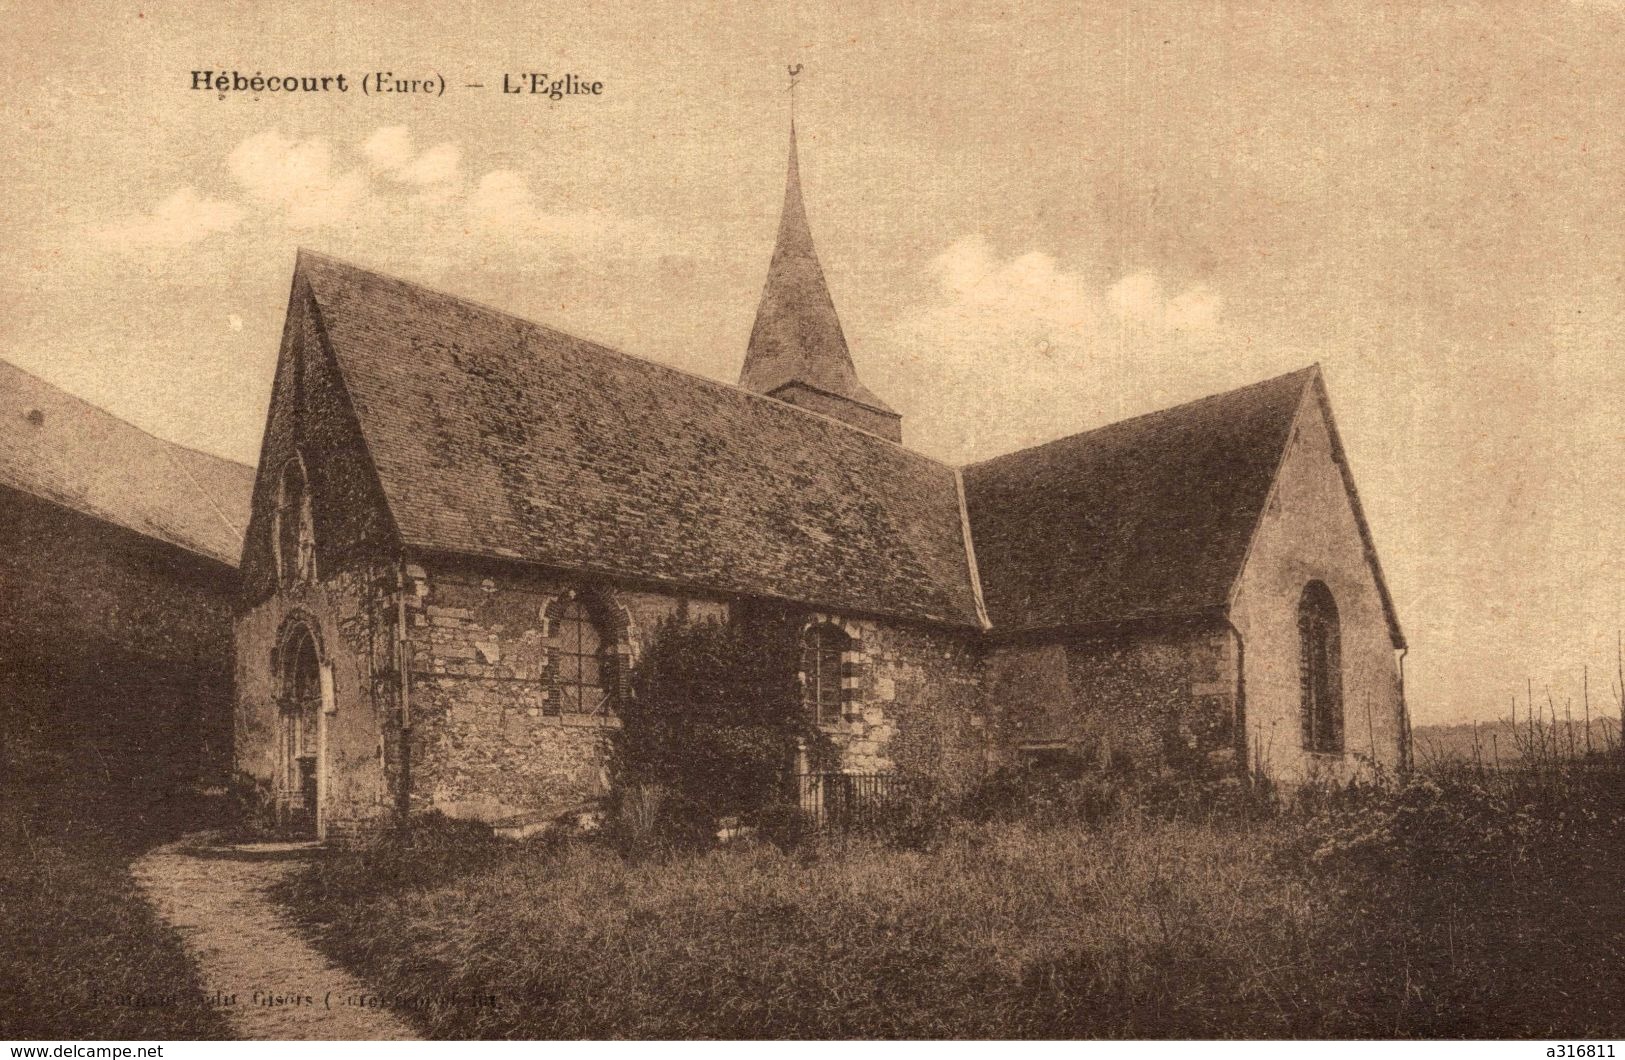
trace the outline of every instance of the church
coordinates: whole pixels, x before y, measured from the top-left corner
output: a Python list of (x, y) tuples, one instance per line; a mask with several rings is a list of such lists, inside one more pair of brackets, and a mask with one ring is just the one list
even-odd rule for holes
[(296, 263), (240, 566), (241, 596), (235, 620), (235, 773), (289, 829), (342, 835), (400, 814), (431, 810), (494, 823), (555, 815), (604, 794), (606, 746), (643, 644), (663, 620), (776, 616), (809, 718), (835, 745), (841, 773), (922, 777), (959, 791), (1004, 766), (1206, 771), (1293, 783), (1404, 767), (1408, 752), (1402, 636), (1317, 366), (970, 465), (952, 467), (906, 448), (901, 415), (861, 382), (811, 238), (793, 135), (780, 228), (737, 386), (600, 346), (484, 306), (305, 251)]

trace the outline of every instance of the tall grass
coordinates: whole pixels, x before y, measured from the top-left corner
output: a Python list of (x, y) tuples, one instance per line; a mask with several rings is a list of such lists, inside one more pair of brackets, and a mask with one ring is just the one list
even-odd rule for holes
[[(1180, 1020), (1194, 1029), (1208, 1000), (1188, 992), (1174, 997), (1155, 982), (1199, 952), (1248, 973), (1238, 1003), (1280, 1024), (1267, 990), (1273, 956), (1300, 941), (1309, 904), (1304, 891), (1275, 883), (1265, 842), (1243, 833), (1143, 821), (1101, 832), (980, 826), (956, 829), (931, 852), (897, 850), (864, 838), (788, 854), (769, 845), (629, 863), (603, 846), (578, 844), (518, 853), (453, 885), (365, 894), (329, 892), (325, 913), (338, 916), (327, 942), (397, 995), (419, 1001), (443, 995), (495, 994), (496, 1007), (431, 1006), (424, 1010), (431, 1033), (483, 1037), (907, 1037), (1053, 1035), (1059, 1019), (1087, 1021), (1096, 1008), (1109, 1009), (1117, 1033), (1155, 1033), (1159, 1021)], [(1156, 995), (1156, 1005), (1135, 1013), (1131, 1000)], [(388, 925), (386, 930), (357, 931), (363, 921)]]
[(357, 870), (367, 852), (339, 854), (314, 865), (285, 895), (321, 933), (322, 944), (409, 1008), (427, 1033), (445, 1037), (1381, 1037), (1618, 1035), (1625, 1001), (1617, 970), (1623, 935), (1616, 907), (1625, 832), (1617, 767), (1565, 778), (1561, 790), (1534, 773), (1493, 790), (1469, 775), (1431, 778), (1395, 788), (1326, 792), (1271, 814), (1171, 814), (1126, 797), (1106, 813), (1091, 796), (1089, 818), (949, 820), (918, 850), (853, 836), (788, 851), (761, 845), (633, 860), (591, 843), (480, 848), (471, 871), (418, 868), (400, 878)]
[(0, 811), (0, 936), (5, 946), (5, 968), (0, 977), (0, 1038), (18, 1039), (167, 1040), (218, 1039), (232, 1036), (221, 1013), (207, 1005), (199, 979), (173, 930), (159, 920), (129, 875), (130, 860), (148, 845), (177, 834), (179, 820), (195, 820), (190, 806), (173, 805), (159, 812), (134, 810), (141, 802), (88, 793), (47, 806), (28, 803), (27, 794), (12, 791)]

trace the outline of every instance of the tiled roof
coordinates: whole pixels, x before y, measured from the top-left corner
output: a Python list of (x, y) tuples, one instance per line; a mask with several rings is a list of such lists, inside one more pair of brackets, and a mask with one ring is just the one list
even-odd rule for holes
[(7, 362), (0, 361), (0, 483), (235, 567), (239, 560), (254, 480), (253, 468), (157, 438)]
[[(1228, 603), (1307, 386), (1324, 398), (1316, 367), (969, 466), (962, 470), (963, 512), (955, 470), (861, 430), (760, 395), (627, 355), (470, 302), (305, 252), (297, 268), (345, 382), (391, 511), (407, 546), (521, 561), (721, 592), (766, 596), (839, 609), (1008, 632), (1079, 627), (1219, 613)], [(985, 618), (963, 532), (969, 522)], [(1349, 483), (1368, 553), (1376, 559)]]
[(393, 516), (407, 546), (502, 558), (969, 627), (979, 623), (953, 469), (852, 427), (756, 394), (627, 355), (488, 308), (304, 252), (297, 271), (313, 295), (320, 325), (340, 369)]
[(967, 505), (988, 614), (996, 630), (1009, 631), (1102, 624), (1195, 614), (1225, 608), (1280, 463), (1295, 413), (1318, 369), (1308, 369), (968, 466), (963, 472)]

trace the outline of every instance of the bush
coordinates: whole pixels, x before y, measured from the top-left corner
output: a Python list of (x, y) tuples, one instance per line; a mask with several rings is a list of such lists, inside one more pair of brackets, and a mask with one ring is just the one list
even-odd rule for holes
[(269, 783), (236, 771), (232, 776), (227, 792), (228, 806), (228, 833), (239, 841), (252, 841), (271, 837), (277, 833), (277, 826), (274, 802)]
[(1625, 840), (1625, 796), (1620, 791), (1618, 767), (1596, 772), (1578, 764), (1567, 774), (1548, 776), (1524, 769), (1504, 773), (1454, 771), (1415, 777), (1398, 788), (1347, 789), (1340, 798), (1323, 798), (1307, 819), (1303, 841), (1313, 862), (1392, 880), (1396, 873), (1446, 874), (1449, 878), (1478, 886), (1505, 883), (1527, 872), (1557, 869), (1598, 846)]
[(952, 830), (953, 813), (947, 802), (934, 793), (909, 792), (900, 797), (882, 802), (873, 813), (866, 825), (890, 848), (902, 850), (925, 851), (935, 850)]
[[(644, 849), (661, 843), (690, 847), (710, 842), (723, 815), (749, 815), (781, 799), (799, 753), (827, 757), (826, 741), (804, 719), (795, 689), (790, 652), (772, 650), (763, 643), (775, 633), (774, 626), (710, 621), (691, 623), (672, 620), (662, 624), (647, 642), (632, 675), (632, 695), (621, 711), (622, 725), (613, 738), (614, 801), (628, 806), (646, 796), (633, 793), (659, 791), (660, 810), (642, 820), (655, 834), (644, 838), (622, 829), (617, 835), (631, 848)], [(627, 826), (635, 820), (620, 814)]]
[(1272, 819), (1282, 811), (1280, 795), (1271, 783), (1234, 776), (1192, 776), (1171, 772), (1138, 782), (1128, 787), (1122, 799), (1140, 812), (1166, 820), (1219, 821), (1259, 821)]
[(787, 801), (769, 803), (754, 814), (754, 821), (758, 836), (782, 850), (793, 850), (809, 837), (810, 833), (807, 817), (796, 803)]

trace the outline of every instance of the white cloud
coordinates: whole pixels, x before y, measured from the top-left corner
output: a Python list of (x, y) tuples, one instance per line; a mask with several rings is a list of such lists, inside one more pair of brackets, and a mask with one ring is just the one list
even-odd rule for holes
[(448, 141), (429, 148), (420, 154), (416, 153), (412, 136), (406, 126), (379, 127), (360, 147), (374, 171), (386, 173), (395, 180), (422, 185), (450, 182), (458, 178), (462, 151), (457, 144)]
[(939, 394), (932, 407), (910, 410), (911, 434), (919, 444), (953, 461), (985, 456), (1198, 395), (1226, 384), (1224, 359), (1209, 356), (1227, 338), (1221, 331), (1222, 295), (1203, 283), (1171, 296), (1165, 280), (1150, 270), (1135, 271), (1108, 283), (1109, 270), (1087, 264), (1069, 265), (1049, 254), (1033, 250), (1006, 257), (996, 254), (981, 237), (971, 236), (955, 242), (929, 264), (933, 293), (895, 324), (891, 344), (910, 353), (884, 369), (890, 376), (873, 380), (877, 392)]
[[(267, 130), (248, 137), (226, 152), (225, 168), (236, 185), (234, 193), (214, 199), (189, 186), (175, 191), (149, 211), (132, 216), (91, 219), (76, 247), (91, 258), (155, 248), (185, 248), (189, 255), (214, 254), (218, 264), (291, 244), (316, 246), (342, 256), (406, 270), (429, 283), (446, 274), (537, 274), (555, 271), (567, 261), (581, 274), (631, 274), (657, 259), (705, 253), (705, 243), (693, 233), (666, 233), (637, 218), (583, 205), (565, 193), (535, 185), (518, 169), (466, 173), (461, 145), (447, 140), (419, 151), (407, 126), (388, 126), (355, 143)], [(226, 318), (224, 326), (235, 330), (248, 325)], [(202, 241), (229, 231), (237, 238)]]
[(202, 196), (193, 187), (182, 187), (160, 202), (150, 212), (99, 226), (92, 232), (100, 242), (126, 248), (176, 247), (198, 242), (213, 234), (228, 231), (237, 226), (243, 217), (243, 210), (234, 203)]
[(409, 130), (404, 126), (389, 126), (377, 129), (361, 146), (361, 151), (375, 168), (383, 170), (394, 170), (406, 164), (413, 158), (413, 144)]
[(1125, 276), (1109, 287), (1106, 293), (1107, 302), (1119, 318), (1146, 325), (1189, 331), (1211, 328), (1216, 324), (1222, 305), (1222, 297), (1206, 285), (1196, 285), (1176, 296), (1169, 297), (1160, 278), (1151, 272), (1141, 270)]
[(330, 148), (325, 139), (293, 140), (273, 130), (250, 137), (239, 145), (227, 159), (231, 173), (255, 201), (282, 210), (282, 220), (291, 228), (302, 229), (319, 227), (348, 219), (367, 193), (367, 180), (359, 171), (335, 171)]
[(1109, 287), (1106, 292), (1107, 302), (1119, 317), (1138, 320), (1149, 320), (1160, 313), (1165, 300), (1160, 279), (1151, 273), (1140, 271), (1125, 276)]
[(454, 180), (458, 176), (461, 152), (455, 143), (446, 142), (427, 149), (409, 164), (400, 169), (399, 174), (402, 179), (419, 184), (432, 184)]
[(1204, 330), (1216, 326), (1223, 303), (1222, 297), (1205, 284), (1193, 287), (1167, 302), (1164, 311), (1164, 320), (1170, 328), (1183, 331)]
[(466, 210), (470, 227), (484, 236), (529, 242), (539, 251), (549, 254), (564, 251), (575, 254), (592, 254), (613, 244), (622, 245), (639, 237), (640, 226), (616, 215), (601, 211), (550, 211), (539, 207), (528, 181), (517, 170), (494, 170), (483, 176), (468, 200)]

